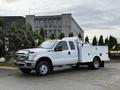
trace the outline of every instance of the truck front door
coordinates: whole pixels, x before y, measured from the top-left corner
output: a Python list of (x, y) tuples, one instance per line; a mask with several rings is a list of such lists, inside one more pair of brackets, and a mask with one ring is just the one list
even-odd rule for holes
[[(54, 47), (54, 52), (51, 53), (51, 56), (53, 60), (54, 65), (62, 65), (69, 64), (70, 58), (69, 50), (68, 49), (68, 45), (66, 41), (59, 41), (55, 48)], [(58, 50), (58, 47), (62, 47), (62, 50)]]

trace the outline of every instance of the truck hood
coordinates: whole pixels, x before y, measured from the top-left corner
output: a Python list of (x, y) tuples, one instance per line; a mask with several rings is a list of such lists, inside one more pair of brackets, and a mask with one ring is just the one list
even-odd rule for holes
[(32, 48), (30, 49), (23, 49), (16, 52), (19, 53), (24, 53), (33, 52), (37, 52), (37, 53), (41, 52), (45, 52), (49, 51), (49, 49), (39, 48)]

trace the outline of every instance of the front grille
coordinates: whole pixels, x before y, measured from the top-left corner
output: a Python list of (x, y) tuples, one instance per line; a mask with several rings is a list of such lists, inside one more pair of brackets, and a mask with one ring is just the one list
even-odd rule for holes
[(16, 59), (19, 61), (27, 60), (29, 58), (23, 53), (17, 53), (16, 55)]
[(31, 63), (27, 63), (27, 66), (31, 66)]
[(24, 67), (24, 64), (18, 64), (19, 67), (23, 67), (22, 66)]

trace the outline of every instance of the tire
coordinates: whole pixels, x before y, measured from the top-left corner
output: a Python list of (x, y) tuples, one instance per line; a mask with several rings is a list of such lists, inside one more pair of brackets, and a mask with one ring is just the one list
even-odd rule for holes
[(32, 70), (33, 69), (21, 68), (20, 67), (21, 72), (25, 74), (29, 74)]
[(42, 76), (46, 76), (50, 71), (50, 67), (49, 63), (45, 61), (42, 61), (38, 63), (36, 67), (36, 71), (37, 75)]
[(54, 68), (51, 64), (50, 68), (50, 72), (53, 72), (54, 70)]
[(92, 60), (94, 61), (90, 63), (88, 63), (88, 67), (91, 69), (99, 69), (100, 67), (100, 59), (96, 57)]

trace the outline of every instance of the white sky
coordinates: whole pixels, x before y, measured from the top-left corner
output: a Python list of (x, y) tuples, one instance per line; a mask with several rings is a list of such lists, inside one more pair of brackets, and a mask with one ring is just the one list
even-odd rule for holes
[(20, 16), (24, 16), (30, 13), (30, 14), (41, 15), (50, 15), (66, 13), (72, 13), (75, 19), (85, 32), (85, 36), (89, 36), (91, 38), (96, 35), (98, 37), (102, 34), (106, 37), (110, 35), (114, 35), (115, 37), (120, 38), (120, 0), (0, 0), (0, 16), (9, 16), (13, 15), (14, 16), (18, 15)]

